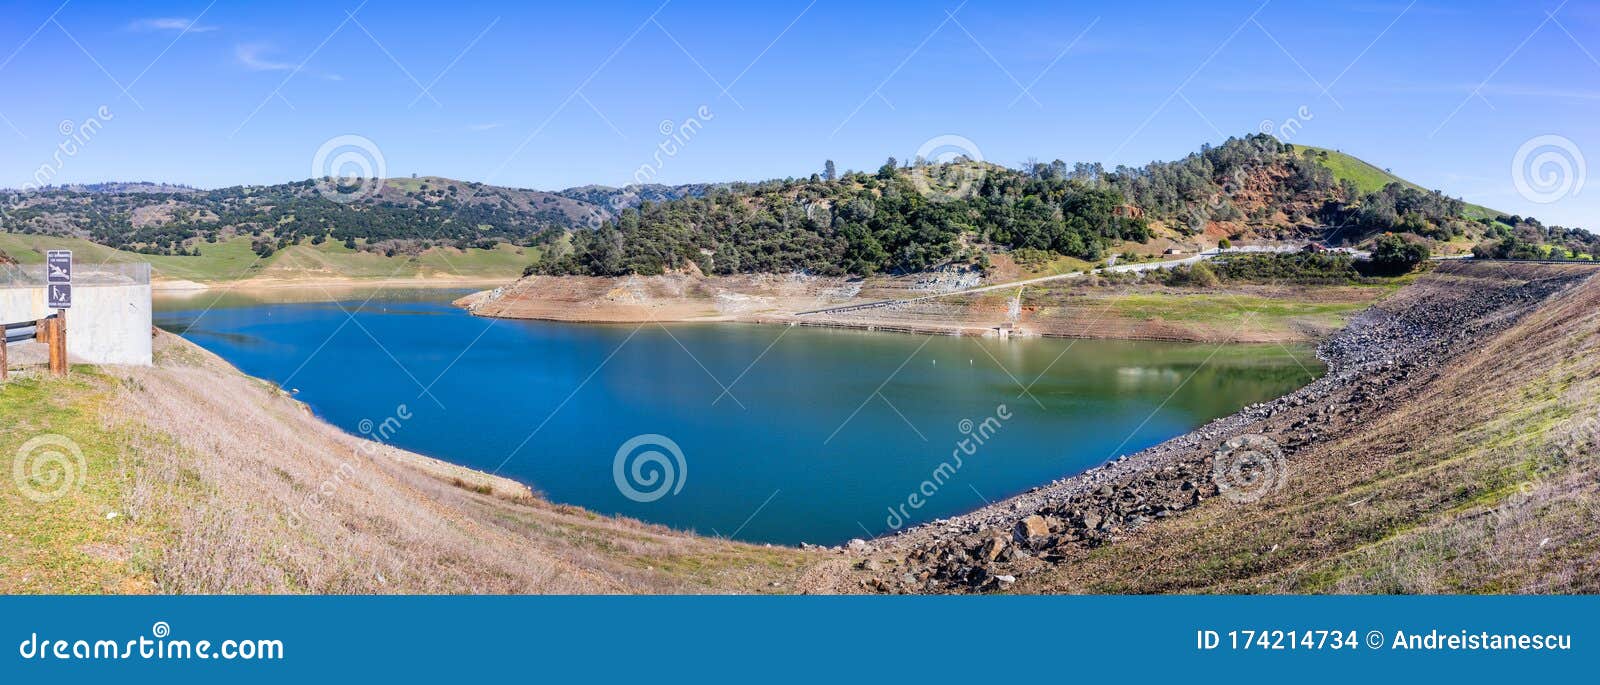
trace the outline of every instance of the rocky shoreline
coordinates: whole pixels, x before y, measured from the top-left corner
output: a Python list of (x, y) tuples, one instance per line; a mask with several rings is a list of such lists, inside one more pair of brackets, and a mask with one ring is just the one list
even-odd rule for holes
[(1250, 406), (1167, 442), (964, 515), (938, 520), (876, 541), (853, 541), (843, 551), (860, 557), (861, 589), (874, 593), (1000, 592), (1021, 577), (1042, 572), (1128, 536), (1154, 521), (1184, 514), (1216, 498), (1247, 502), (1281, 486), (1297, 455), (1309, 445), (1342, 434), (1396, 407), (1438, 375), (1437, 368), (1516, 322), (1541, 303), (1597, 273), (1593, 269), (1523, 266), (1512, 269), (1490, 265), (1448, 264), (1356, 317), (1347, 327), (1321, 343), (1317, 353), (1330, 367), (1324, 376), (1283, 398)]

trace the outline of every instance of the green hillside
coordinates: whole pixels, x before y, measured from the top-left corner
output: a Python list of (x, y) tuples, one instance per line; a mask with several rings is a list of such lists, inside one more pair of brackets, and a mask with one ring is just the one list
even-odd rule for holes
[[(1362, 193), (1376, 192), (1391, 183), (1399, 183), (1407, 187), (1419, 190), (1429, 190), (1354, 156), (1335, 150), (1312, 146), (1296, 145), (1296, 148), (1317, 153), (1316, 161), (1333, 172), (1336, 179), (1352, 181)], [(1505, 213), (1468, 202), (1466, 206), (1466, 216), (1471, 219), (1488, 218), (1495, 218)]]

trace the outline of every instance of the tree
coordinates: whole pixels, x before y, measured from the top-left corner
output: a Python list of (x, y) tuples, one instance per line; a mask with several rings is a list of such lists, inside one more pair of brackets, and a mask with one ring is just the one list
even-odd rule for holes
[(1425, 245), (1391, 233), (1386, 233), (1376, 239), (1371, 259), (1373, 269), (1379, 273), (1389, 275), (1397, 275), (1410, 272), (1419, 264), (1430, 257), (1430, 249)]
[(823, 177), (825, 181), (833, 181), (837, 179), (835, 162), (830, 159), (825, 161)]

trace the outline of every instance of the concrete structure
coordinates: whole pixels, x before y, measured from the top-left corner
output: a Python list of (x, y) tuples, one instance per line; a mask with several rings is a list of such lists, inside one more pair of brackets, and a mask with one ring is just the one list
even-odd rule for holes
[[(68, 360), (73, 363), (137, 365), (148, 366), (152, 364), (152, 307), (149, 263), (91, 265), (79, 263), (73, 275), (73, 306), (67, 314)], [(47, 305), (43, 265), (20, 266), (0, 266), (0, 323), (11, 323), (42, 318), (54, 312)]]

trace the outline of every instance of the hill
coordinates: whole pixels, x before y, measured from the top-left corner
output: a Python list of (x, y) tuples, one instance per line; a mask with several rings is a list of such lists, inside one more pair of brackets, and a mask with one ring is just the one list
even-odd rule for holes
[(70, 249), (81, 263), (109, 263), (150, 262), (159, 279), (205, 283), (251, 281), (259, 285), (358, 282), (365, 280), (406, 280), (471, 284), (499, 283), (515, 277), (528, 261), (537, 259), (538, 247), (523, 248), (510, 243), (494, 243), (488, 248), (439, 246), (387, 256), (382, 250), (364, 250), (365, 241), (357, 241), (357, 249), (333, 242), (301, 242), (264, 256), (253, 250), (252, 240), (247, 236), (228, 237), (213, 243), (198, 241), (188, 255), (153, 255), (114, 249), (82, 238), (41, 235), (0, 233), (0, 250), (8, 251), (18, 263), (29, 264), (43, 263), (47, 249)]
[(1441, 253), (1462, 253), (1480, 246), (1486, 256), (1518, 256), (1533, 251), (1593, 254), (1600, 240), (1584, 231), (1544, 226), (1532, 218), (1504, 216), (1398, 179), (1354, 158), (1320, 149), (1297, 147), (1260, 134), (1232, 139), (1175, 161), (1106, 170), (1099, 164), (1035, 163), (1017, 170), (961, 159), (945, 163), (888, 160), (876, 173), (848, 172), (836, 178), (784, 179), (714, 188), (700, 196), (641, 205), (589, 232), (574, 233), (571, 250), (550, 251), (530, 272), (558, 275), (653, 275), (677, 271), (713, 274), (795, 272), (863, 276), (881, 272), (904, 273), (962, 264), (987, 273), (994, 255), (1011, 254), (1018, 261), (1047, 261), (1061, 256), (1093, 262), (1155, 239), (1196, 248), (1228, 242), (1325, 242), (1338, 245), (1362, 245), (1383, 233), (1407, 234), (1412, 241), (1430, 243)]
[(1544, 225), (1531, 217), (1509, 216), (1416, 186), (1366, 162), (1335, 151), (1289, 145), (1259, 134), (1207, 147), (1180, 160), (1108, 170), (1097, 164), (1035, 163), (1019, 170), (964, 159), (942, 162), (890, 160), (876, 171), (724, 184), (589, 186), (551, 192), (432, 177), (393, 179), (315, 179), (275, 185), (202, 190), (156, 183), (113, 183), (0, 192), (2, 241), (23, 262), (43, 247), (71, 246), (113, 260), (149, 258), (163, 277), (207, 281), (255, 277), (258, 271), (368, 277), (463, 272), (506, 279), (516, 275), (507, 248), (533, 273), (606, 276), (694, 271), (706, 274), (808, 273), (856, 276), (960, 267), (987, 272), (998, 256), (1030, 264), (1069, 259), (1092, 263), (1120, 252), (1149, 254), (1170, 246), (1191, 249), (1229, 242), (1322, 242), (1360, 246), (1383, 232), (1433, 244), (1434, 252), (1511, 258), (1596, 255), (1600, 240), (1586, 231)]
[(1319, 163), (1333, 172), (1335, 179), (1342, 181), (1349, 180), (1363, 193), (1375, 192), (1392, 183), (1396, 183), (1420, 190), (1420, 187), (1358, 158), (1339, 151), (1309, 146), (1296, 146), (1301, 149), (1316, 153)]
[(297, 183), (204, 190), (147, 182), (63, 186), (33, 191), (0, 191), (0, 246), (22, 263), (40, 263), (48, 249), (73, 249), (83, 262), (151, 262), (159, 278), (200, 282), (270, 279), (276, 281), (395, 279), (511, 280), (537, 258), (545, 243), (565, 243), (565, 231), (585, 229), (642, 202), (679, 198), (698, 191), (704, 186), (585, 187), (557, 193), (496, 186), (437, 177), (419, 177), (345, 186), (348, 181), (310, 180)]
[[(1409, 188), (1422, 191), (1422, 187), (1358, 158), (1340, 151), (1310, 146), (1297, 145), (1298, 149), (1316, 152), (1318, 162), (1333, 172), (1335, 178), (1342, 181), (1347, 179), (1356, 184), (1357, 188), (1366, 193), (1375, 192), (1392, 183), (1397, 183)], [(1473, 219), (1493, 219), (1507, 214), (1472, 203), (1465, 203), (1464, 216)]]

